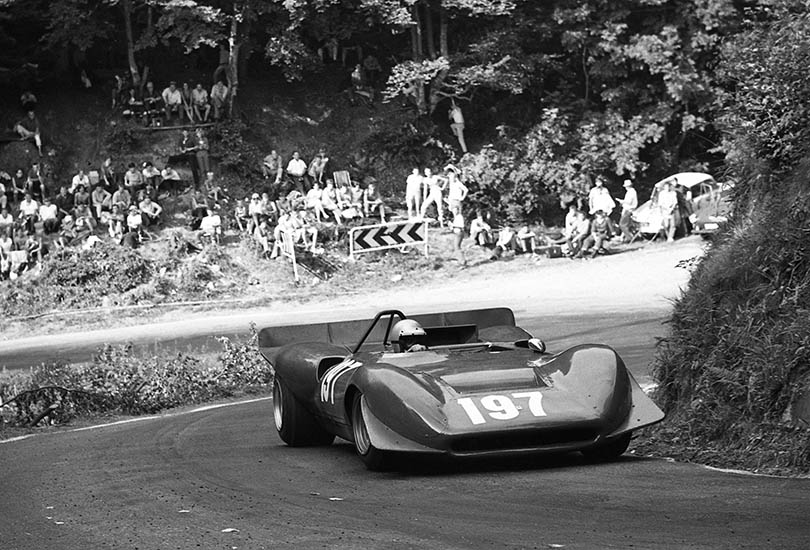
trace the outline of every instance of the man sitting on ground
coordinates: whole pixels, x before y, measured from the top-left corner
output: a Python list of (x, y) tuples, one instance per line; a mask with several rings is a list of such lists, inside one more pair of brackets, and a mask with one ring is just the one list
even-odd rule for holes
[(19, 206), (19, 219), (23, 225), (27, 233), (32, 234), (35, 230), (35, 224), (38, 219), (39, 211), (39, 204), (32, 197), (31, 193), (26, 193), (24, 199)]
[(184, 111), (183, 106), (183, 99), (181, 91), (178, 89), (175, 81), (171, 81), (169, 86), (163, 90), (161, 96), (163, 101), (167, 123), (171, 123), (172, 115), (176, 113), (182, 124)]
[(584, 253), (590, 251), (590, 258), (594, 258), (599, 252), (606, 252), (604, 245), (611, 237), (613, 233), (612, 224), (604, 211), (600, 210), (595, 213), (595, 218), (591, 224), (591, 230), (577, 254), (576, 258), (582, 258)]
[(521, 253), (533, 253), (536, 248), (536, 235), (527, 225), (523, 225), (516, 235), (517, 240)]
[(470, 235), (474, 242), (482, 247), (489, 247), (492, 243), (493, 240), (492, 235), (491, 226), (484, 220), (482, 211), (478, 210), (476, 214), (476, 218), (473, 219), (470, 225)]
[(210, 239), (212, 243), (220, 244), (221, 240), (221, 218), (215, 210), (208, 208), (206, 212), (206, 216), (201, 220), (200, 227), (203, 237)]
[(516, 240), (516, 234), (509, 224), (505, 224), (503, 228), (499, 231), (499, 235), (492, 254), (489, 260), (498, 260), (506, 250), (515, 250)]
[(262, 167), (262, 172), (265, 179), (273, 178), (273, 184), (278, 185), (281, 181), (283, 171), (282, 160), (276, 150), (272, 150), (263, 160)]
[(142, 215), (143, 222), (147, 227), (158, 224), (163, 209), (159, 204), (151, 200), (147, 195), (139, 204), (139, 209)]
[(181, 178), (179, 174), (171, 165), (167, 164), (161, 172), (161, 179), (159, 187), (158, 185), (158, 190), (162, 189), (171, 192), (176, 192), (180, 190), (181, 182)]
[(590, 235), (590, 221), (584, 211), (577, 210), (576, 215), (576, 222), (569, 237), (566, 238), (566, 242), (568, 250), (568, 255), (572, 257), (579, 253), (585, 240)]
[(43, 198), (43, 203), (39, 208), (39, 217), (43, 224), (44, 231), (48, 234), (57, 232), (59, 228), (60, 222), (58, 216), (58, 209), (56, 205), (52, 203), (48, 197)]
[(381, 223), (385, 223), (385, 206), (381, 194), (373, 182), (369, 182), (364, 193), (364, 199), (363, 203), (364, 215), (369, 218), (376, 209), (379, 212)]

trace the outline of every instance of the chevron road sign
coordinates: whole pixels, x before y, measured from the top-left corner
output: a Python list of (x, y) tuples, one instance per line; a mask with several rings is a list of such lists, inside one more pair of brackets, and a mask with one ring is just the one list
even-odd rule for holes
[(356, 227), (351, 229), (349, 238), (350, 248), (350, 257), (354, 259), (354, 254), (410, 246), (424, 245), (425, 256), (428, 252), (428, 224), (424, 221), (406, 221)]

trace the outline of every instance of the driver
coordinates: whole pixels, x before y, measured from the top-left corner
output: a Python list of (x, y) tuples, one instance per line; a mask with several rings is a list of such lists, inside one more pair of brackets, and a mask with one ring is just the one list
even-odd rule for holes
[(403, 319), (396, 323), (391, 331), (395, 338), (392, 340), (399, 344), (400, 352), (407, 352), (424, 351), (428, 348), (418, 341), (425, 339), (426, 332), (418, 322), (412, 319)]

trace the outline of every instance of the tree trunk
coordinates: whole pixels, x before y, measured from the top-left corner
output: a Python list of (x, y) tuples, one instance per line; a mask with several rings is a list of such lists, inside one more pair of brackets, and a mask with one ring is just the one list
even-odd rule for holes
[(448, 33), (448, 24), (446, 11), (442, 8), (440, 8), (440, 55), (446, 58), (449, 58)]
[(422, 41), (422, 24), (418, 8), (418, 4), (415, 4), (412, 8), (412, 16), (415, 22), (415, 27), (412, 28), (412, 48), (414, 55), (414, 61), (418, 62), (422, 60), (424, 56)]
[(230, 82), (230, 88), (228, 98), (228, 108), (229, 116), (233, 117), (235, 111), (238, 115), (238, 109), (237, 98), (239, 86), (239, 52), (241, 48), (241, 41), (239, 38), (239, 22), (243, 14), (238, 10), (238, 6), (234, 4), (234, 14), (232, 19), (228, 42), (229, 50), (227, 75)]
[[(430, 85), (429, 111), (432, 115), (443, 97), (440, 93), (442, 90), (444, 82), (448, 75), (450, 69), (443, 69), (436, 75)], [(449, 59), (449, 52), (447, 34), (447, 25), (448, 27), (446, 12), (441, 8), (440, 17), (440, 48), (441, 54), (445, 59)]]
[(437, 59), (435, 43), (433, 20), (433, 14), (429, 5), (425, 5), (424, 10), (425, 12), (426, 42), (429, 59), (433, 60)]
[(120, 4), (123, 12), (125, 28), (125, 32), (127, 45), (127, 53), (129, 68), (131, 73), (133, 85), (136, 89), (141, 89), (141, 81), (139, 69), (136, 62), (134, 41), (132, 25), (132, 9), (131, 0), (121, 0)]

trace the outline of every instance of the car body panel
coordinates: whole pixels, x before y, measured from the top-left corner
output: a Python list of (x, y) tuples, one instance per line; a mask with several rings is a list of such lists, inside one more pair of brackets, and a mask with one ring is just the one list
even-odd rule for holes
[[(461, 325), (441, 325), (425, 328), (429, 335), (459, 335), (464, 341), (433, 345), (428, 350), (403, 353), (381, 345), (386, 339), (353, 353), (334, 343), (297, 341), (298, 336), (310, 334), (311, 328), (260, 334), (260, 344), (280, 343), (282, 347), (264, 346), (260, 349), (299, 401), (329, 432), (348, 440), (353, 441), (350, 413), (355, 394), (362, 393), (367, 428), (371, 442), (377, 449), (412, 452), (429, 452), (460, 456), (584, 449), (637, 428), (663, 419), (663, 413), (641, 390), (616, 352), (605, 345), (580, 345), (555, 355), (533, 351), (520, 340), (496, 342), (480, 340), (479, 335), (529, 336), (513, 322), (513, 313), (499, 310), (478, 310), (426, 317), (433, 320), (466, 321)], [(511, 325), (485, 325), (511, 319)], [(339, 334), (337, 329), (326, 333)], [(475, 338), (470, 337), (472, 325)]]

